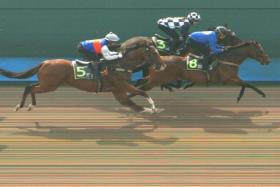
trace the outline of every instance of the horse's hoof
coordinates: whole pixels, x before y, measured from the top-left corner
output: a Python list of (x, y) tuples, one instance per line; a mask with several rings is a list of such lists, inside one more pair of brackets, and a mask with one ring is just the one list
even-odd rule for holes
[(30, 104), (29, 103), (27, 110), (27, 111), (31, 111), (33, 109), (34, 105)]
[(264, 98), (267, 96), (264, 94), (261, 96)]
[(20, 105), (18, 103), (13, 110), (15, 112), (19, 110), (20, 109)]
[(155, 111), (151, 108), (143, 107), (145, 108), (141, 111), (140, 112), (140, 113), (144, 113), (153, 114), (154, 112)]
[(155, 113), (159, 113), (165, 110), (162, 108), (154, 108), (153, 111)]

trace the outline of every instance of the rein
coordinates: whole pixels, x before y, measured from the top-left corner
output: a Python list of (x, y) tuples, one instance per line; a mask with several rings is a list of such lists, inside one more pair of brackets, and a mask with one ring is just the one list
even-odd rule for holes
[(250, 42), (246, 41), (244, 42), (243, 42), (239, 44), (232, 46), (231, 45), (228, 49), (228, 51), (234, 49), (239, 48), (245, 46), (250, 45)]
[[(244, 41), (246, 42), (243, 42), (239, 44), (232, 46), (227, 49), (229, 50), (225, 52), (228, 52), (230, 50), (238, 48), (245, 46), (250, 45), (250, 40), (248, 43), (248, 41)], [(236, 64), (232, 62), (222, 60), (218, 60), (217, 58), (218, 63), (220, 63), (226, 65), (232, 66), (238, 68), (239, 66), (239, 64)]]
[(237, 67), (238, 69), (239, 65), (232, 62), (227, 61), (217, 60), (218, 62), (219, 63), (231, 66)]

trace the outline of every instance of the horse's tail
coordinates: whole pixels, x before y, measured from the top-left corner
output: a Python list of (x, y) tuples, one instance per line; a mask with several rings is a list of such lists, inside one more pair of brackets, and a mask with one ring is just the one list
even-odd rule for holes
[(33, 68), (24, 72), (21, 72), (17, 73), (8, 71), (0, 68), (0, 75), (2, 75), (6, 77), (11, 78), (23, 79), (28, 78), (36, 74), (39, 70), (42, 65), (42, 63)]

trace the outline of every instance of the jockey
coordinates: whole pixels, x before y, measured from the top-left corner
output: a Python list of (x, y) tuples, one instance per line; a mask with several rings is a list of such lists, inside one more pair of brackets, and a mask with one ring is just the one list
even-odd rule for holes
[(172, 41), (173, 40), (170, 47), (171, 51), (178, 50), (176, 49), (181, 48), (189, 34), (189, 30), (191, 26), (192, 25), (197, 23), (200, 22), (201, 18), (199, 14), (195, 12), (192, 12), (188, 14), (187, 17), (170, 17), (162, 18), (157, 21), (158, 27), (161, 30), (171, 37)]
[(110, 51), (108, 47), (110, 46), (115, 42), (119, 41), (119, 37), (115, 34), (112, 31), (105, 36), (105, 38), (90, 40), (81, 41), (78, 45), (78, 51), (82, 54), (85, 59), (85, 60), (92, 61), (101, 61), (99, 60), (103, 57), (104, 59), (109, 61), (112, 60), (118, 59), (123, 57), (122, 53), (118, 52)]
[(204, 56), (203, 65), (203, 70), (208, 71), (209, 67), (209, 64), (211, 60), (212, 55), (215, 55), (224, 52), (227, 48), (218, 44), (218, 41), (222, 40), (226, 37), (225, 32), (229, 30), (224, 27), (219, 26), (214, 30), (216, 31), (206, 31), (194, 32), (190, 34), (188, 40), (187, 44), (186, 51), (193, 50), (194, 52), (198, 52), (202, 54)]

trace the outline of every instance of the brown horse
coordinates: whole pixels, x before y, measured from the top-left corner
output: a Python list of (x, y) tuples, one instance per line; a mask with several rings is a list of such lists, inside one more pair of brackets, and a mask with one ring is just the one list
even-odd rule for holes
[[(136, 68), (146, 63), (150, 63), (159, 62), (159, 54), (153, 45), (150, 41), (139, 38), (137, 44), (131, 44), (130, 39), (121, 45), (121, 49), (124, 57), (120, 60), (116, 60), (115, 62), (110, 62), (110, 65), (108, 66), (109, 72), (107, 76), (103, 76), (102, 81), (103, 84), (102, 89), (103, 92), (112, 92), (114, 96), (122, 105), (127, 106), (137, 112), (153, 112), (157, 111), (153, 100), (143, 91), (129, 84), (130, 76), (131, 72)], [(65, 83), (84, 91), (91, 92), (98, 92), (98, 85), (96, 80), (75, 80), (74, 75), (72, 62), (64, 59), (45, 60), (37, 66), (27, 71), (19, 73), (10, 72), (2, 69), (0, 69), (0, 74), (10, 78), (15, 78), (22, 79), (30, 77), (37, 74), (39, 82), (36, 84), (26, 86), (20, 104), (17, 105), (15, 111), (23, 107), (27, 96), (30, 94), (32, 99), (32, 104), (29, 105), (29, 111), (36, 103), (35, 94), (55, 91), (61, 84)], [(128, 92), (145, 97), (151, 105), (151, 108), (145, 108), (136, 104), (128, 98), (127, 94)]]
[[(262, 63), (260, 64), (267, 64), (271, 62), (268, 57), (265, 53), (263, 47), (258, 43), (254, 41), (248, 41), (250, 42), (245, 42), (233, 47), (228, 51), (221, 54), (217, 57), (217, 64), (215, 68), (209, 72), (209, 77), (211, 82), (216, 83), (233, 84), (242, 86), (241, 91), (237, 99), (238, 102), (243, 95), (245, 87), (247, 87), (252, 89), (264, 97), (266, 96), (262, 91), (250, 84), (241, 80), (238, 75), (239, 65), (247, 58), (252, 58)], [(175, 80), (186, 80), (197, 83), (205, 83), (208, 81), (207, 77), (203, 71), (186, 70), (186, 58), (182, 57), (174, 56), (161, 56), (161, 59), (167, 66), (165, 70), (160, 72), (150, 69), (148, 81), (143, 85), (139, 88), (146, 91), (151, 89), (162, 84), (168, 83)], [(131, 94), (130, 97), (134, 96), (136, 94)]]
[[(226, 29), (224, 32), (224, 33), (226, 37), (221, 40), (217, 40), (220, 45), (229, 47), (230, 46), (237, 46), (237, 45), (242, 43), (243, 42), (230, 28), (229, 29), (227, 24), (223, 25), (221, 25), (214, 27), (208, 27), (207, 30), (210, 31), (215, 31), (217, 28), (222, 27)], [(161, 90), (166, 89), (170, 90), (168, 91), (173, 91), (173, 88), (183, 88), (185, 89), (191, 87), (195, 85), (195, 82), (191, 82), (184, 80), (176, 80), (178, 81), (173, 81), (173, 82), (161, 85)], [(197, 54), (193, 51), (186, 51), (182, 50), (182, 55), (180, 56), (186, 57), (188, 54), (193, 53), (193, 54), (200, 55), (199, 53)], [(143, 83), (146, 80), (142, 80)], [(141, 83), (140, 80), (139, 82)], [(140, 84), (136, 85), (137, 86)]]

